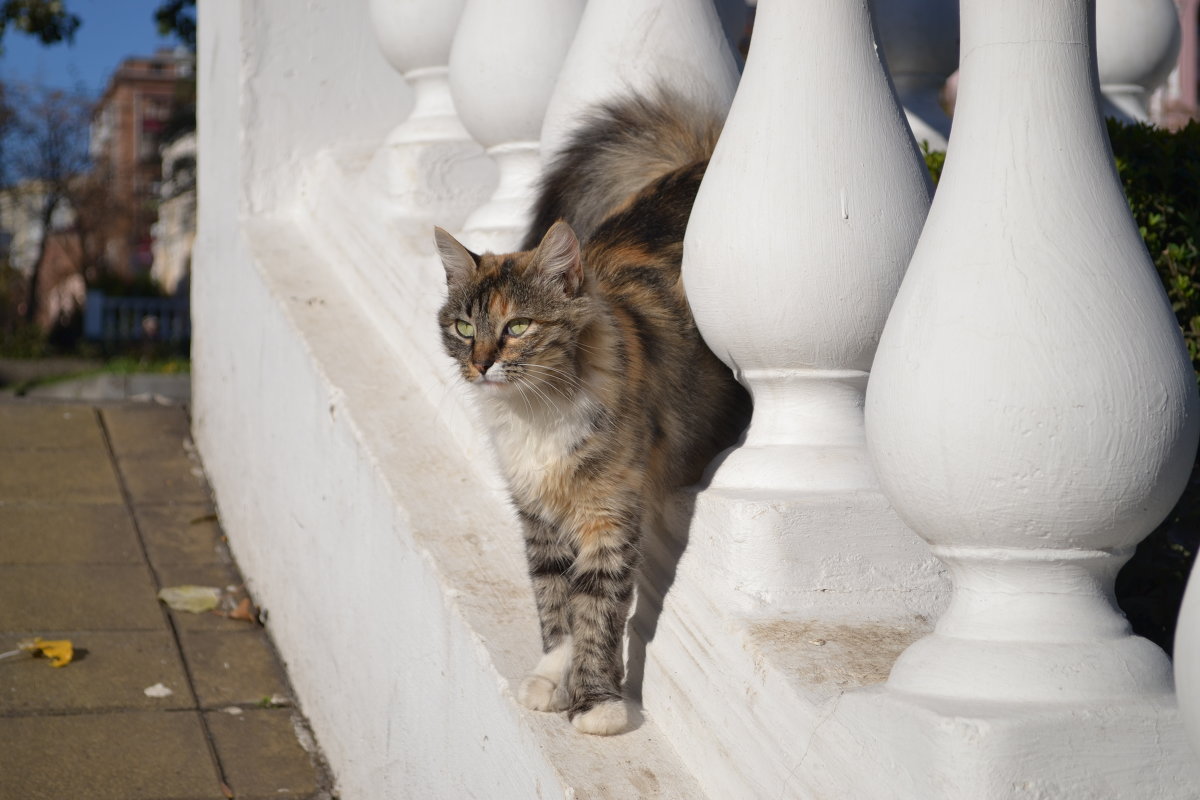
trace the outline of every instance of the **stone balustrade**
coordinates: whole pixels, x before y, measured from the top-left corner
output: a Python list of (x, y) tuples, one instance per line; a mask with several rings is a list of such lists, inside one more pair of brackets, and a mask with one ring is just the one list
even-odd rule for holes
[[(1117, 697), (1169, 695), (1170, 662), (1158, 647), (1132, 634), (1111, 600), (1116, 571), (1179, 498), (1194, 461), (1200, 425), (1195, 376), (1163, 289), (1127, 208), (1097, 107), (1086, 0), (992, 3), (964, 0), (961, 68), (955, 130), (938, 194), (880, 344), (867, 405), (867, 437), (885, 490), (900, 513), (952, 569), (956, 594), (934, 633), (905, 652), (891, 673), (889, 687), (913, 694), (1017, 702), (1108, 702)], [(1052, 118), (1036, 138), (1023, 133)]]
[[(727, 40), (744, 8), (708, 0), (360, 0), (347, 15), (367, 23), (393, 73), (374, 98), (398, 111), (391, 123), (347, 100), (345, 126), (310, 149), (311, 169), (279, 180), (297, 192), (247, 190), (268, 172), (236, 120), (202, 124), (202, 146), (235, 150), (230, 160), (207, 159), (210, 210), (219, 185), (278, 200), (203, 221), (196, 273), (198, 435), (234, 549), (269, 606), (306, 707), (349, 797), (424, 795), (518, 797), (599, 790), (641, 797), (1186, 798), (1200, 794), (1200, 769), (1187, 750), (1184, 722), (1200, 728), (1200, 599), (1188, 594), (1178, 648), (1179, 711), (1166, 655), (1132, 633), (1111, 600), (1114, 573), (1176, 499), (1195, 455), (1200, 404), (1179, 333), (1120, 192), (1102, 123), (1100, 75), (1108, 101), (1131, 117), (1169, 47), (1170, 33), (1111, 56), (1093, 26), (1093, 1), (1112, 30), (1121, 0), (868, 0), (760, 0), (744, 73)], [(513, 687), (537, 653), (533, 605), (521, 578), (516, 528), (462, 392), (441, 362), (431, 315), (443, 287), (427, 226), (454, 226), (473, 249), (512, 249), (521, 238), (543, 161), (557, 151), (583, 105), (664, 83), (729, 113), (685, 237), (684, 280), (700, 332), (752, 393), (756, 409), (743, 443), (720, 458), (703, 485), (680, 494), (651, 544), (629, 639), (629, 683), (646, 716), (626, 737), (581, 740), (566, 722), (517, 707)], [(267, 409), (229, 406), (229, 384), (273, 392), (219, 346), (217, 274), (246, 285), (238, 304), (279, 304), (272, 336), (290, 346), (281, 360), (320, 396), (303, 404), (313, 443), (287, 438)], [(201, 76), (233, 93), (227, 41), (251, 49), (292, 11), (283, 0), (231, 0), (223, 11), (202, 4)], [(328, 38), (335, 87), (385, 72), (344, 35)], [(946, 169), (935, 199), (917, 145), (946, 146)], [(953, 136), (936, 94), (955, 65), (961, 67)], [(290, 472), (312, 476), (302, 492), (271, 466), (271, 447), (286, 452)], [(378, 138), (363, 157), (351, 123), (361, 117)], [(323, 614), (317, 600), (346, 602), (357, 614)], [(301, 586), (271, 561), (275, 552), (307, 579)], [(218, 455), (236, 439), (247, 463)], [(400, 102), (401, 76), (415, 97), (411, 112)], [(269, 98), (250, 75), (241, 95)], [(306, 643), (315, 628), (325, 637), (320, 653)], [(369, 646), (366, 620), (386, 630)], [(343, 316), (318, 322), (326, 301)]]
[(463, 123), (477, 141), (483, 144), (499, 169), (499, 184), (488, 202), (474, 210), (463, 226), (462, 242), (477, 252), (515, 250), (530, 220), (535, 183), (540, 174), (540, 132), (555, 84), (583, 12), (584, 0), (467, 0), (450, 55), (450, 87)]
[(490, 173), (493, 168), (484, 156), (482, 147), (467, 133), (456, 112), (448, 83), (450, 47), (462, 13), (463, 0), (370, 0), (371, 24), (383, 56), (400, 72), (413, 90), (414, 102), (410, 115), (392, 131), (377, 152), (366, 176), (389, 197), (392, 215), (407, 222), (459, 227), (468, 213), (488, 198), (494, 181)]

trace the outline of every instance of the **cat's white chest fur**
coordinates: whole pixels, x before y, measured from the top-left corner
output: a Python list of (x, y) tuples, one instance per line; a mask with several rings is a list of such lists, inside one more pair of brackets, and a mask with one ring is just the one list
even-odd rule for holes
[(526, 407), (519, 408), (499, 398), (490, 403), (492, 413), (488, 416), (489, 426), (499, 459), (512, 491), (518, 498), (533, 500), (543, 495), (547, 482), (559, 483), (563, 480), (562, 470), (568, 468), (567, 458), (584, 438), (592, 432), (594, 402), (583, 394), (571, 400), (530, 410)]

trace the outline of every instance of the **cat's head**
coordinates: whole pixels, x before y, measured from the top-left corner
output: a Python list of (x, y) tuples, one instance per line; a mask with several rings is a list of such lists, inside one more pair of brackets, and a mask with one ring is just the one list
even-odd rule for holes
[(475, 255), (441, 228), (435, 228), (435, 240), (446, 273), (448, 297), (439, 314), (443, 343), (465, 380), (490, 393), (520, 397), (529, 402), (567, 397), (578, 384), (576, 360), (579, 336), (591, 315), (592, 303), (587, 294), (579, 241), (566, 221), (560, 221), (550, 228), (536, 249), (520, 253)]

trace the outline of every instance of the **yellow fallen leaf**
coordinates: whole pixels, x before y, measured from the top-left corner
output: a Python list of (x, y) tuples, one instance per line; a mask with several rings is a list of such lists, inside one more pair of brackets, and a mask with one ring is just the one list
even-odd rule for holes
[(74, 653), (72, 642), (68, 640), (43, 640), (40, 636), (30, 640), (19, 642), (20, 649), (30, 653), (35, 656), (42, 656), (50, 659), (51, 666), (56, 668), (65, 666), (72, 661)]

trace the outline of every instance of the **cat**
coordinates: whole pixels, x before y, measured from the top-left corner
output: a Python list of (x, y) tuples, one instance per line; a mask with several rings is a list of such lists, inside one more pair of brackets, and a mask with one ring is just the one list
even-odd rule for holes
[(749, 396), (702, 340), (690, 312), (680, 274), (683, 236), (694, 199), (720, 129), (721, 118), (662, 90), (603, 105), (589, 114), (548, 169), (534, 208), (533, 221), (521, 253), (475, 255), (439, 227), (434, 238), (446, 272), (448, 296), (438, 318), (445, 349), (482, 400), (482, 410), (521, 523), (540, 622), (544, 656), (519, 687), (518, 700), (534, 710), (565, 711), (578, 731), (603, 735), (619, 733), (629, 726), (629, 710), (622, 696), (624, 631), (634, 591), (643, 527), (672, 490), (698, 481), (711, 458), (735, 442), (749, 415)]

